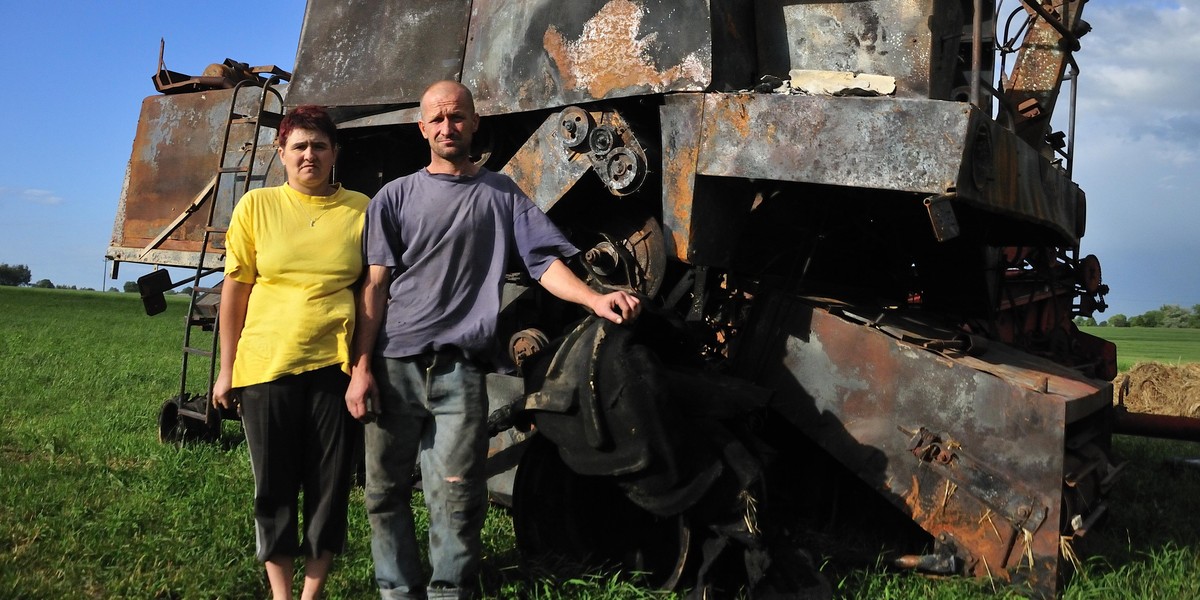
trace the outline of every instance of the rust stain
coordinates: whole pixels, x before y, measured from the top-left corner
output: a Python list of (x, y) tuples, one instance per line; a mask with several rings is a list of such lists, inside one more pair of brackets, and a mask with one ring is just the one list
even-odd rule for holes
[(705, 71), (703, 61), (692, 53), (679, 64), (660, 73), (653, 65), (648, 48), (657, 39), (657, 33), (639, 37), (642, 19), (647, 13), (646, 7), (630, 0), (612, 0), (585, 24), (579, 38), (568, 41), (556, 27), (550, 25), (543, 37), (543, 46), (558, 68), (564, 86), (568, 89), (586, 89), (593, 98), (606, 97), (611, 91), (633, 86), (657, 86), (676, 79), (687, 78), (703, 80)]
[(690, 246), (690, 238), (693, 191), (690, 174), (679, 173), (674, 178), (672, 189), (666, 191), (670, 196), (663, 200), (670, 209), (678, 226), (671, 229), (671, 234), (676, 258), (687, 263)]
[(910, 491), (904, 498), (906, 505), (908, 505), (912, 520), (920, 524), (924, 519), (924, 511), (921, 504), (920, 482), (914, 474), (911, 478), (911, 484)]

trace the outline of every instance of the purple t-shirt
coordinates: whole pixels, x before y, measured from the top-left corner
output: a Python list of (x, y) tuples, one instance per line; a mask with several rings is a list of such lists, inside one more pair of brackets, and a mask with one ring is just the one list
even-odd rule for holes
[(368, 207), (363, 239), (367, 264), (392, 267), (392, 279), (385, 323), (380, 332), (375, 352), (387, 357), (400, 358), (455, 345), (473, 357), (485, 356), (492, 346), (508, 257), (518, 255), (533, 278), (538, 280), (556, 258), (571, 256), (579, 252), (508, 176), (482, 169), (473, 177), (433, 174), (424, 169), (386, 184), (374, 197)]

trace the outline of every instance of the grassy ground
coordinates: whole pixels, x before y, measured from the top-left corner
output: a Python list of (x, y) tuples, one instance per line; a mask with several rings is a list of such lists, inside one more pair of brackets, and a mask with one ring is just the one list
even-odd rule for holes
[(1193, 363), (1200, 362), (1200, 329), (1128, 327), (1123, 328), (1107, 327), (1080, 327), (1082, 331), (1117, 344), (1118, 368), (1122, 371), (1126, 371), (1138, 362), (1160, 362), (1170, 364)]
[[(237, 423), (227, 423), (220, 444), (162, 445), (156, 439), (156, 417), (162, 401), (178, 393), (183, 303), (174, 298), (166, 315), (144, 317), (135, 295), (0, 287), (0, 546), (0, 598), (265, 598), (267, 590), (260, 565), (253, 560), (249, 462)], [(1192, 444), (1117, 437), (1114, 454), (1131, 462), (1110, 499), (1110, 519), (1092, 540), (1082, 573), (1066, 586), (1065, 598), (1200, 598), (1200, 547), (1193, 515), (1200, 514), (1200, 471), (1172, 465), (1173, 456), (1200, 454)], [(503, 598), (673, 598), (609, 575), (553, 582), (526, 577), (517, 567), (511, 521), (502, 509), (493, 509), (484, 532), (488, 594)], [(1016, 592), (975, 580), (934, 580), (877, 567), (851, 569), (825, 562), (824, 569), (840, 598), (1019, 598)], [(349, 544), (330, 581), (328, 598), (376, 598), (360, 489), (352, 500)]]

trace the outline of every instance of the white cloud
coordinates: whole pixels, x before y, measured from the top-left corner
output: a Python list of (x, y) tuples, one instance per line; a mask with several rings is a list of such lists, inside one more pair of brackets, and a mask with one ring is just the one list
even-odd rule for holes
[(48, 206), (58, 205), (63, 203), (63, 199), (52, 191), (39, 189), (27, 188), (14, 188), (0, 187), (0, 200), (23, 204), (34, 204)]
[(1144, 3), (1124, 5), (1089, 3), (1082, 16), (1093, 25), (1093, 31), (1081, 39), (1082, 48), (1076, 57), (1081, 69), (1080, 110), (1094, 110), (1106, 115), (1118, 115), (1153, 120), (1184, 114), (1196, 114), (1196, 92), (1200, 90), (1200, 55), (1193, 50), (1200, 46), (1200, 1), (1186, 0), (1180, 2)]

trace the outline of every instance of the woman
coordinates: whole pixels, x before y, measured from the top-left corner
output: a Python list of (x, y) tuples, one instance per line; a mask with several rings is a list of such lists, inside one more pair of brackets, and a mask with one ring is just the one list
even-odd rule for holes
[[(334, 555), (342, 551), (346, 535), (346, 515), (351, 478), (354, 422), (344, 406), (350, 362), (350, 339), (354, 326), (355, 304), (353, 287), (362, 270), (361, 239), (367, 197), (330, 182), (337, 154), (336, 128), (325, 109), (314, 106), (298, 106), (285, 116), (278, 130), (278, 153), (288, 176), (285, 185), (249, 191), (234, 208), (226, 238), (226, 267), (220, 307), (220, 372), (213, 391), (213, 403), (230, 409), (239, 403), (255, 481), (254, 508), (257, 556), (264, 563), (275, 600), (291, 599), (294, 556), (306, 556), (302, 599), (319, 598)], [(298, 493), (304, 489), (304, 543), (298, 543)]]

